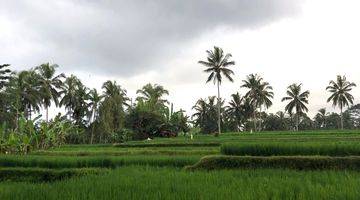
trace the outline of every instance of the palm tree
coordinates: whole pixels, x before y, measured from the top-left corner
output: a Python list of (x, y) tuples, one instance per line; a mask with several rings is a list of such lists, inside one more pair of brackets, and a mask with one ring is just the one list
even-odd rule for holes
[(116, 81), (112, 81), (108, 80), (103, 84), (102, 89), (104, 90), (103, 97), (106, 98), (115, 98), (121, 101), (124, 106), (129, 106), (129, 104), (127, 103), (130, 99), (127, 96), (127, 92), (124, 88), (123, 90), (120, 85), (118, 85)]
[[(240, 87), (248, 88), (248, 92), (244, 95), (249, 98), (250, 98), (253, 105), (254, 105), (255, 109), (259, 108), (261, 113), (262, 108), (264, 105), (265, 109), (269, 108), (272, 104), (271, 98), (272, 99), (274, 95), (272, 91), (273, 89), (268, 82), (263, 81), (263, 78), (256, 74), (251, 74), (247, 76), (246, 80), (243, 80), (243, 85)], [(257, 130), (256, 117), (256, 109), (253, 114), (253, 118), (255, 131)], [(260, 130), (261, 128), (261, 124), (260, 125)], [(261, 119), (260, 122), (261, 123)]]
[(149, 84), (144, 85), (142, 89), (138, 90), (137, 91), (136, 93), (142, 95), (138, 97), (137, 96), (137, 101), (142, 101), (149, 102), (153, 107), (154, 108), (158, 108), (160, 105), (160, 107), (168, 103), (168, 101), (164, 99), (162, 99), (162, 97), (169, 94), (168, 90), (164, 89), (164, 87), (160, 85), (155, 84), (153, 85), (149, 83)]
[(339, 106), (341, 114), (340, 113), (341, 121), (341, 129), (343, 129), (343, 107), (345, 106), (349, 106), (349, 104), (353, 104), (354, 97), (350, 94), (350, 90), (351, 91), (353, 87), (356, 87), (356, 84), (352, 82), (347, 81), (345, 76), (342, 77), (338, 74), (336, 82), (332, 80), (329, 82), (329, 86), (325, 89), (332, 93), (330, 97), (327, 100), (327, 102), (333, 101), (333, 106)]
[(231, 95), (232, 98), (225, 110), (226, 114), (226, 115), (229, 119), (234, 125), (237, 131), (241, 131), (240, 130), (243, 124), (243, 119), (245, 118), (243, 100), (244, 100), (238, 92), (236, 93)]
[(326, 121), (327, 113), (325, 108), (320, 108), (322, 109), (319, 109), (317, 114), (315, 115), (314, 120), (314, 121), (319, 123), (319, 127), (321, 128), (322, 127), (326, 128)]
[(301, 88), (302, 84), (293, 84), (289, 86), (288, 87), (287, 94), (288, 96), (282, 98), (282, 102), (285, 101), (291, 101), (286, 105), (285, 110), (286, 111), (290, 114), (292, 113), (295, 108), (296, 114), (296, 129), (298, 132), (299, 120), (299, 116), (304, 112), (302, 111), (308, 112), (308, 109), (305, 104), (308, 104), (308, 98), (310, 94), (310, 92), (309, 91), (301, 92)]
[(10, 64), (2, 64), (4, 65), (0, 65), (0, 90), (6, 85), (8, 80), (9, 80), (11, 72), (11, 70), (6, 68), (10, 66)]
[(41, 64), (40, 66), (36, 67), (36, 70), (40, 76), (39, 77), (39, 89), (42, 96), (42, 102), (46, 110), (46, 121), (48, 121), (48, 110), (51, 105), (51, 101), (54, 101), (55, 105), (58, 106), (59, 102), (58, 98), (60, 97), (60, 92), (57, 90), (61, 89), (63, 83), (62, 82), (61, 78), (65, 78), (65, 75), (62, 73), (58, 75), (55, 76), (55, 72), (58, 65), (55, 64), (51, 65), (48, 63), (44, 63), (46, 64)]
[(100, 95), (99, 94), (95, 88), (89, 92), (89, 102), (90, 100), (89, 106), (91, 110), (91, 115), (89, 118), (90, 123), (92, 123), (92, 128), (91, 133), (90, 144), (94, 143), (93, 142), (93, 138), (94, 134), (95, 125), (94, 121), (96, 120), (98, 112), (99, 105), (103, 97), (104, 96)]
[(231, 70), (227, 68), (230, 66), (235, 65), (235, 61), (229, 61), (229, 59), (233, 56), (230, 54), (224, 54), (223, 50), (221, 48), (214, 46), (214, 50), (207, 50), (206, 53), (208, 54), (207, 61), (201, 61), (197, 62), (207, 67), (203, 72), (210, 73), (210, 74), (206, 82), (209, 83), (207, 82), (213, 81), (215, 85), (217, 83), (218, 95), (217, 107), (218, 113), (218, 132), (214, 135), (217, 136), (221, 133), (221, 108), (220, 102), (221, 104), (220, 93), (220, 87), (222, 80), (222, 75), (223, 75), (229, 80), (233, 83), (233, 78), (230, 76), (234, 74), (235, 73)]
[(82, 85), (81, 81), (75, 76), (74, 75), (70, 75), (72, 76), (66, 78), (64, 82), (62, 91), (60, 92), (64, 95), (63, 96), (60, 102), (60, 106), (65, 106), (66, 111), (67, 109), (67, 114), (68, 116), (72, 116), (74, 111), (75, 106), (76, 108), (77, 95), (77, 91), (80, 85)]

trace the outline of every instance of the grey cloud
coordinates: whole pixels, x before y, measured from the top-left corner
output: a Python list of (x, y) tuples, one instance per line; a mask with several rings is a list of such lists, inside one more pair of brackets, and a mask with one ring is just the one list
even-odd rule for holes
[(19, 58), (24, 63), (29, 63), (50, 57), (62, 64), (65, 70), (77, 69), (106, 74), (117, 74), (121, 76), (129, 76), (163, 66), (166, 61), (176, 55), (177, 49), (186, 47), (186, 42), (196, 39), (202, 34), (213, 30), (218, 27), (229, 26), (239, 29), (255, 28), (282, 18), (294, 16), (301, 11), (301, 0), (152, 0), (130, 0), (114, 1), (106, 0), (102, 1), (90, 0), (64, 0), (60, 1), (34, 0), (30, 1), (26, 0), (15, 1), (11, 0), (5, 0), (0, 7), (0, 17), (6, 17), (17, 24), (17, 28), (28, 40), (42, 47), (42, 51), (29, 51), (29, 55)]

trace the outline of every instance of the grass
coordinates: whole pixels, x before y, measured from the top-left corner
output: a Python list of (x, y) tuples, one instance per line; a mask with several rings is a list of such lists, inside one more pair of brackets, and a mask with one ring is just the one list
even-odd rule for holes
[(190, 170), (204, 169), (206, 170), (229, 169), (243, 169), (278, 168), (285, 169), (308, 170), (324, 170), (328, 169), (335, 170), (353, 170), (360, 171), (360, 157), (338, 157), (316, 156), (275, 156), (267, 157), (245, 156), (206, 156), (194, 165), (185, 167)]
[(290, 142), (286, 143), (274, 142), (259, 142), (257, 143), (251, 143), (247, 144), (241, 143), (233, 143), (223, 144), (221, 147), (221, 153), (227, 155), (236, 155), (259, 156), (274, 156), (278, 155), (282, 156), (303, 155), (313, 155), (336, 156), (360, 156), (360, 142), (330, 142), (326, 143), (322, 142)]
[[(358, 189), (360, 185), (360, 158), (348, 155), (359, 155), (360, 131), (356, 130), (346, 131), (267, 132), (257, 133), (226, 133), (216, 137), (209, 135), (195, 135), (193, 140), (185, 136), (181, 136), (174, 138), (158, 138), (148, 141), (133, 141), (122, 144), (66, 145), (59, 148), (55, 148), (42, 151), (35, 151), (26, 156), (6, 155), (0, 155), (0, 181), (0, 199), (136, 199), (358, 199), (360, 193)], [(217, 169), (215, 170), (183, 170), (184, 166), (193, 166), (192, 169)], [(224, 154), (252, 156), (220, 156), (220, 149)]]
[(94, 168), (113, 168), (122, 166), (135, 165), (163, 166), (181, 167), (193, 164), (199, 160), (202, 156), (163, 156), (159, 155), (151, 156), (142, 155), (126, 156), (84, 156), (80, 157), (58, 156), (29, 156), (0, 156), (0, 167), (27, 167), (50, 168), (56, 169), (67, 168), (83, 168), (87, 167)]
[(39, 182), (47, 182), (63, 180), (69, 178), (73, 177), (77, 177), (92, 174), (100, 174), (108, 171), (107, 170), (91, 168), (75, 169), (59, 169), (61, 170), (56, 169), (30, 168), (0, 168), (0, 181), (16, 181)]
[(91, 175), (58, 182), (37, 184), (25, 183), (0, 183), (0, 199), (26, 199), (30, 200), (35, 199), (39, 200), (46, 199), (111, 199), (160, 199), (358, 199), (360, 192), (360, 175), (358, 172), (340, 171), (313, 171), (309, 172), (288, 170), (235, 170), (203, 171), (189, 172), (172, 168), (144, 167), (136, 167), (132, 166), (117, 169), (109, 173), (102, 175)]

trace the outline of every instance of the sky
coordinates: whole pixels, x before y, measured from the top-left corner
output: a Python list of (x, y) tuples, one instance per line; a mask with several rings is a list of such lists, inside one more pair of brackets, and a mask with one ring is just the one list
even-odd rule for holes
[[(232, 68), (235, 73), (233, 84), (225, 80), (221, 86), (221, 97), (230, 100), (230, 94), (237, 92), (244, 94), (245, 90), (240, 88), (241, 82), (249, 73), (257, 73), (273, 86), (275, 94), (272, 107), (267, 112), (283, 111), (286, 103), (280, 101), (285, 94), (287, 86), (293, 83), (303, 83), (303, 90), (310, 90), (309, 113), (311, 117), (321, 108), (325, 107), (330, 111), (339, 111), (325, 101), (329, 95), (325, 89), (331, 79), (335, 79), (337, 75), (346, 75), (348, 79), (360, 86), (360, 29), (359, 23), (360, 15), (360, 1), (356, 0), (184, 0), (155, 0), (151, 1), (143, 0), (59, 0), (55, 1), (41, 0), (0, 0), (0, 63), (8, 63), (12, 65), (12, 69), (17, 71), (31, 68), (46, 62), (59, 64), (58, 72), (77, 75), (86, 86), (100, 90), (102, 83), (108, 80), (115, 80), (126, 90), (131, 98), (136, 98), (136, 90), (148, 83), (156, 83), (164, 86), (170, 93), (167, 99), (174, 104), (175, 109), (184, 109), (190, 114), (194, 112), (190, 109), (199, 98), (203, 98), (217, 94), (216, 86), (211, 83), (206, 84), (207, 74), (203, 73), (204, 67), (198, 64), (198, 60), (206, 60), (206, 51), (218, 45), (227, 53), (231, 53), (236, 64)], [(355, 98), (355, 103), (360, 103), (360, 87), (356, 87), (352, 93)], [(49, 113), (53, 115), (59, 111), (54, 109)]]

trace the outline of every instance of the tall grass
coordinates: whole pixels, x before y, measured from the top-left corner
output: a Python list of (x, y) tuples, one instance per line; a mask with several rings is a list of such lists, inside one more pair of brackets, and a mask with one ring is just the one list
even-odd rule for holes
[(33, 200), (52, 199), (84, 199), (88, 200), (97, 199), (154, 199), (158, 200), (165, 199), (245, 199), (341, 199), (357, 199), (360, 195), (360, 174), (357, 172), (335, 171), (319, 171), (309, 172), (285, 170), (224, 170), (207, 172), (203, 171), (190, 172), (184, 171), (180, 171), (170, 168), (136, 167), (124, 167), (103, 175), (97, 176), (93, 175), (47, 184), (11, 183), (0, 183), (0, 199), (5, 200), (10, 199), (14, 200), (21, 199)]
[(33, 168), (0, 168), (0, 181), (17, 181), (40, 182), (47, 182), (63, 180), (69, 178), (73, 177), (77, 177), (92, 174), (99, 174), (107, 172), (109, 170), (92, 168), (72, 169), (73, 168), (67, 169), (59, 169), (61, 170), (55, 169)]
[(148, 155), (120, 156), (86, 156), (80, 157), (58, 156), (29, 156), (0, 156), (0, 167), (29, 167), (52, 168), (60, 169), (63, 168), (82, 168), (87, 167), (94, 168), (113, 168), (122, 166), (133, 165), (165, 166), (180, 167), (193, 164), (199, 160), (202, 156), (172, 156), (158, 155), (152, 156)]
[(233, 143), (223, 144), (221, 147), (221, 153), (227, 155), (237, 155), (260, 156), (264, 156), (287, 155), (285, 156), (294, 155), (315, 155), (338, 156), (356, 156), (360, 155), (360, 142), (333, 142), (329, 143), (319, 142), (286, 142), (288, 143), (272, 142), (264, 143), (263, 141), (258, 143), (247, 143), (249, 144), (241, 143)]
[(273, 168), (271, 169), (280, 168), (285, 169), (308, 170), (325, 170), (329, 169), (334, 170), (355, 170), (360, 171), (360, 157), (338, 157), (316, 156), (273, 156), (269, 157), (247, 156), (206, 156), (194, 165), (185, 167), (190, 170), (203, 169), (207, 170), (228, 169), (250, 169)]

